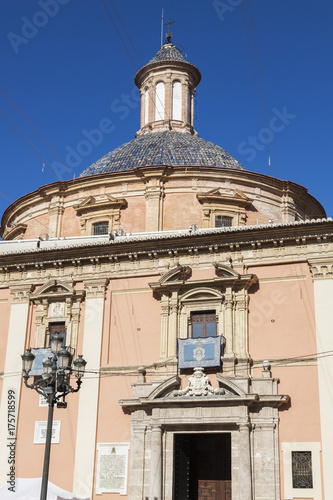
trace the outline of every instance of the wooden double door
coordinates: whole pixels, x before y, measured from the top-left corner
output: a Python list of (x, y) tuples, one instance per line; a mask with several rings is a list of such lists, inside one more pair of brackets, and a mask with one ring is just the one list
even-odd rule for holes
[(231, 500), (231, 433), (208, 433), (206, 434), (183, 434), (175, 435), (175, 500)]

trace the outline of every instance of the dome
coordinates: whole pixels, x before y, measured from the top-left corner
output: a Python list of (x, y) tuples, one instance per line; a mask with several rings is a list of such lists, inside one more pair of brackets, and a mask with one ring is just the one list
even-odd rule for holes
[(187, 62), (187, 59), (185, 54), (183, 50), (180, 48), (170, 43), (163, 45), (159, 51), (157, 53), (149, 62), (149, 64), (161, 61), (183, 61)]
[(104, 173), (133, 170), (138, 167), (163, 165), (175, 167), (180, 166), (215, 167), (222, 167), (245, 170), (242, 165), (222, 148), (210, 142), (191, 134), (172, 131), (163, 131), (161, 132), (148, 133), (118, 147), (84, 170), (79, 177)]

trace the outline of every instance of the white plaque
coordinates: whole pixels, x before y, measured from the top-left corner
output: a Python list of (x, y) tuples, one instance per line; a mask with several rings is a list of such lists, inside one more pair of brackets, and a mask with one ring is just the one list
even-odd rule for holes
[[(39, 395), (39, 407), (47, 407), (48, 405), (48, 400), (44, 395), (40, 394)], [(57, 397), (59, 394), (60, 393), (57, 393)]]
[(109, 493), (118, 493), (122, 495), (127, 495), (128, 469), (128, 456), (130, 447), (129, 443), (99, 443), (97, 447), (98, 454), (97, 467), (96, 494)]
[(48, 406), (48, 400), (44, 395), (40, 394), (39, 395), (39, 407), (43, 407)]
[[(36, 421), (35, 423), (34, 444), (45, 444), (46, 440), (47, 425), (47, 421)], [(58, 444), (60, 441), (60, 431), (61, 421), (53, 421), (51, 443), (54, 444)]]

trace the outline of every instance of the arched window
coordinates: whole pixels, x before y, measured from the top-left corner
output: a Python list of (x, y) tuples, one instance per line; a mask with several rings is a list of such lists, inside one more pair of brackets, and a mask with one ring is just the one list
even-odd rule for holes
[(144, 110), (144, 124), (147, 124), (149, 120), (149, 91), (148, 87), (145, 91), (145, 95)]
[(181, 121), (182, 104), (181, 93), (181, 84), (178, 80), (173, 82), (172, 91), (172, 119)]
[(191, 91), (189, 87), (188, 92), (188, 104), (187, 117), (188, 123), (192, 124), (191, 123), (191, 110), (192, 112), (191, 107)]
[(159, 82), (156, 84), (155, 93), (155, 121), (164, 120), (165, 97), (165, 86), (163, 82)]

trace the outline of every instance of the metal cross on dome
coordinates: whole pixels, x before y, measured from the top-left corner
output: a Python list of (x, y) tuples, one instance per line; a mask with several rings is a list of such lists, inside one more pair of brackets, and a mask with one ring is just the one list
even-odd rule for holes
[(166, 43), (171, 43), (172, 37), (172, 32), (170, 32), (170, 25), (174, 23), (176, 21), (170, 21), (166, 23), (164, 23), (164, 25), (168, 25), (168, 33), (166, 35)]

